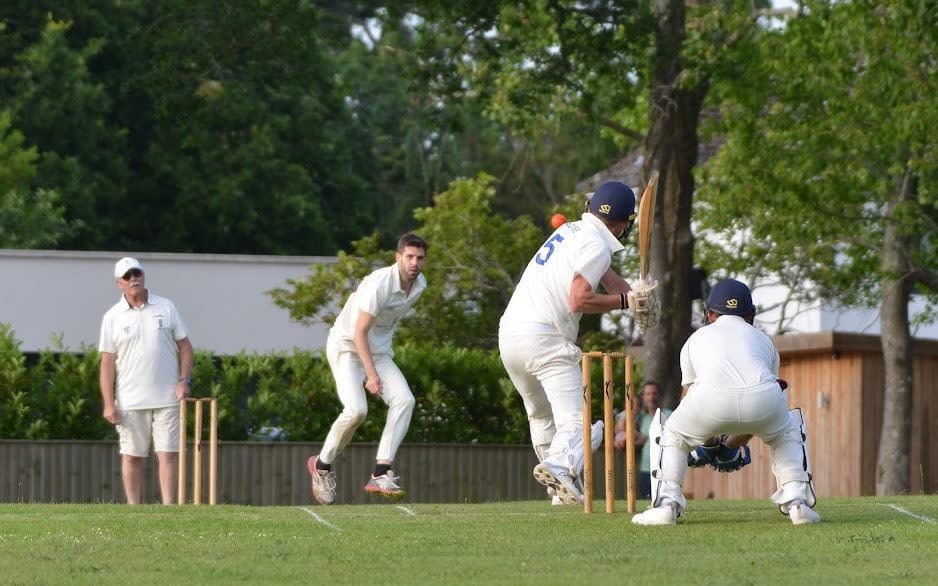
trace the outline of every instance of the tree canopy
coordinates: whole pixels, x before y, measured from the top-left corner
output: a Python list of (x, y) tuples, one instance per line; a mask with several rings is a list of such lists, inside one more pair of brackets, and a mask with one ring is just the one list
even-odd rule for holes
[(894, 494), (908, 489), (908, 459), (912, 411), (911, 347), (908, 305), (916, 290), (938, 301), (938, 252), (933, 237), (938, 231), (937, 160), (934, 147), (938, 113), (934, 97), (938, 91), (938, 16), (921, 1), (907, 0), (888, 4), (862, 1), (842, 3), (808, 2), (806, 16), (791, 21), (783, 32), (767, 37), (749, 71), (749, 82), (742, 87), (728, 87), (721, 118), (727, 142), (705, 173), (697, 219), (727, 242), (733, 253), (716, 255), (725, 269), (754, 278), (775, 278), (804, 300), (823, 299), (879, 309), (886, 370), (883, 435), (877, 472), (877, 493)]
[(54, 245), (69, 232), (69, 227), (64, 218), (64, 212), (57, 193), (40, 188), (32, 191), (30, 184), (36, 173), (37, 150), (33, 147), (25, 147), (22, 133), (9, 127), (11, 116), (6, 111), (0, 111), (0, 247), (19, 248), (35, 248)]
[[(0, 5), (0, 98), (25, 149), (36, 149), (35, 171), (25, 186), (32, 192), (55, 192), (70, 230), (59, 233), (55, 245), (75, 249), (284, 254), (332, 254), (377, 229), (385, 247), (413, 223), (412, 209), (426, 205), (454, 179), (485, 171), (498, 178), (495, 209), (508, 215), (542, 216), (544, 198), (561, 200), (579, 178), (615, 157), (616, 145), (601, 136), (582, 141), (585, 125), (575, 117), (543, 126), (536, 135), (526, 135), (486, 116), (479, 99), (452, 99), (422, 86), (416, 48), (427, 41), (404, 14), (392, 19), (379, 3), (298, 3), (286, 0), (233, 5), (204, 0), (59, 2), (16, 0)], [(41, 245), (52, 241), (18, 238), (15, 246)]]

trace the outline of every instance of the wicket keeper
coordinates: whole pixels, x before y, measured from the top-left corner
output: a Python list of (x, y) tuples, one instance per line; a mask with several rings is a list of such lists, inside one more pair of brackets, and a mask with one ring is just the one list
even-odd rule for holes
[(806, 430), (800, 409), (789, 409), (779, 376), (780, 357), (770, 338), (753, 325), (755, 310), (749, 288), (739, 281), (728, 279), (715, 284), (707, 299), (707, 317), (709, 324), (691, 335), (681, 350), (682, 384), (689, 387), (686, 395), (670, 417), (663, 422), (659, 411), (649, 432), (652, 440), (651, 464), (652, 504), (647, 510), (633, 517), (631, 522), (641, 525), (674, 525), (687, 506), (682, 489), (688, 465), (687, 453), (720, 432), (758, 435), (770, 449), (778, 489), (770, 498), (795, 525), (817, 523), (821, 518), (814, 508), (816, 501), (808, 455)]

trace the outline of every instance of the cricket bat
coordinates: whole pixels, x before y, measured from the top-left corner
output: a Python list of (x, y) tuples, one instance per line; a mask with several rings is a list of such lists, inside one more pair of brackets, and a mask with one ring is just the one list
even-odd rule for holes
[(648, 281), (650, 261), (651, 238), (654, 225), (654, 218), (657, 186), (659, 173), (655, 170), (643, 193), (639, 203), (638, 217), (639, 241), (639, 277), (641, 281)]

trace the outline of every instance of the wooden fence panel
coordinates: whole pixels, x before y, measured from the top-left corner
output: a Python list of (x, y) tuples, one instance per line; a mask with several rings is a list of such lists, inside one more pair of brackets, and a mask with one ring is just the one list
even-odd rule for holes
[[(782, 355), (781, 376), (790, 382), (789, 405), (803, 409), (808, 429), (808, 440), (816, 488), (820, 497), (873, 495), (878, 442), (880, 434), (884, 375), (882, 358), (876, 337), (830, 334), (793, 336), (778, 344)], [(402, 486), (409, 491), (411, 502), (481, 502), (546, 499), (544, 489), (532, 479), (531, 470), (537, 461), (530, 447), (457, 444), (404, 444), (396, 463)], [(0, 440), (0, 502), (124, 502), (116, 442)], [(219, 503), (258, 505), (300, 505), (312, 502), (305, 460), (320, 449), (317, 443), (222, 442), (219, 449), (218, 492)], [(915, 389), (910, 464), (912, 493), (938, 491), (938, 371), (938, 343), (917, 341), (914, 376)], [(695, 498), (742, 498), (767, 499), (776, 488), (768, 448), (758, 440), (752, 442), (753, 464), (739, 473), (721, 474), (708, 470), (689, 470), (685, 491)], [(336, 464), (339, 503), (377, 502), (361, 490), (372, 470), (375, 444), (351, 444)], [(144, 468), (144, 501), (157, 502), (158, 488), (154, 458)], [(594, 495), (597, 500), (604, 498), (602, 449), (594, 457)], [(616, 457), (617, 495), (624, 497), (624, 464), (621, 452)], [(208, 488), (207, 454), (203, 458), (203, 487)]]
[(883, 418), (882, 413), (884, 397), (885, 372), (882, 355), (869, 354), (863, 364), (862, 369), (863, 400), (862, 405), (862, 420), (861, 425), (863, 431), (857, 440), (862, 447), (860, 468), (861, 472), (861, 495), (875, 495), (875, 481), (876, 465)]
[[(488, 502), (547, 499), (544, 488), (534, 481), (531, 473), (536, 461), (533, 450), (526, 446), (471, 445), (463, 444), (410, 444), (402, 449), (397, 462), (402, 486), (409, 492), (409, 502)], [(0, 440), (0, 502), (124, 502), (117, 443), (109, 441), (44, 441)], [(321, 447), (315, 443), (220, 442), (218, 457), (218, 502), (224, 504), (265, 505), (306, 505), (312, 502), (306, 459)], [(368, 495), (362, 490), (373, 468), (376, 444), (359, 443), (350, 445), (336, 463), (338, 502), (348, 504), (381, 502), (379, 498)], [(159, 489), (155, 458), (150, 457), (144, 467), (144, 502), (159, 502)], [(604, 499), (602, 449), (594, 457), (595, 499)], [(624, 499), (624, 460), (617, 458), (617, 495)], [(203, 454), (202, 501), (208, 501), (208, 452)], [(192, 499), (192, 447), (190, 443), (188, 467), (188, 500)]]
[[(488, 446), (433, 444), (414, 444), (403, 449), (398, 461), (402, 483), (408, 490), (412, 502), (484, 502), (546, 498), (544, 489), (532, 479), (531, 471), (536, 461), (530, 448), (523, 446)], [(117, 443), (108, 441), (56, 440), (46, 441), (0, 440), (0, 502), (124, 502)], [(283, 443), (220, 442), (218, 472), (218, 502), (257, 505), (297, 505), (310, 503), (309, 477), (306, 471), (306, 458), (318, 450), (319, 444)], [(373, 465), (375, 444), (351, 444), (337, 463), (339, 501), (351, 504), (376, 502), (362, 490)], [(143, 496), (144, 502), (159, 502), (159, 489), (155, 458), (149, 458), (144, 466)], [(604, 470), (602, 454), (600, 449), (594, 457), (595, 499), (604, 499)], [(616, 460), (616, 482), (618, 499), (624, 498), (624, 459), (620, 453)], [(207, 501), (208, 463), (205, 454), (202, 469), (203, 502)], [(191, 443), (188, 466), (188, 499), (192, 499)]]
[(910, 457), (912, 469), (910, 473), (910, 492), (915, 493), (932, 492), (938, 487), (938, 450), (934, 445), (938, 440), (938, 376), (938, 356), (920, 357), (916, 361), (914, 380), (915, 395), (913, 410), (912, 441)]

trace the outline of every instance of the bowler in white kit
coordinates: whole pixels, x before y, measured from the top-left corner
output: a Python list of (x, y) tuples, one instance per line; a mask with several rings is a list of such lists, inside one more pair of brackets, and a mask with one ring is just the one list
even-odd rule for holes
[(641, 525), (673, 525), (687, 506), (682, 490), (688, 465), (687, 453), (718, 433), (753, 434), (760, 437), (770, 449), (777, 490), (770, 498), (795, 525), (819, 522), (821, 517), (813, 509), (816, 503), (808, 457), (806, 430), (800, 409), (789, 409), (786, 395), (778, 378), (780, 362), (779, 354), (768, 335), (753, 326), (755, 311), (749, 288), (739, 281), (728, 279), (715, 284), (707, 299), (707, 317), (709, 324), (691, 335), (681, 350), (682, 383), (688, 391), (679, 405), (657, 430), (648, 432), (652, 440), (651, 472), (652, 504), (647, 510), (633, 517), (631, 522)]
[[(577, 483), (584, 456), (582, 432), (583, 403), (582, 397), (581, 351), (576, 342), (581, 315), (627, 309), (630, 285), (610, 268), (613, 254), (624, 249), (619, 239), (627, 237), (635, 220), (635, 196), (631, 188), (618, 181), (609, 181), (595, 191), (581, 220), (563, 224), (555, 230), (529, 262), (500, 321), (499, 346), (501, 358), (511, 380), (523, 400), (528, 417), (534, 450), (540, 462), (534, 469), (535, 480), (546, 486), (564, 504), (581, 503), (583, 497)], [(600, 284), (606, 292), (598, 292)]]
[(307, 464), (311, 479), (313, 497), (321, 504), (333, 504), (336, 494), (336, 475), (332, 468), (336, 458), (351, 440), (368, 412), (366, 392), (380, 397), (388, 406), (388, 415), (378, 448), (374, 470), (364, 487), (366, 492), (392, 499), (402, 498), (406, 493), (398, 484), (392, 468), (396, 453), (409, 427), (415, 400), (406, 380), (393, 360), (392, 337), (399, 323), (413, 307), (427, 286), (422, 271), (429, 243), (415, 234), (409, 233), (402, 236), (398, 243), (395, 264), (375, 271), (365, 277), (346, 302), (329, 333), (326, 348), (326, 355), (334, 378), (343, 410), (332, 426), (320, 453), (309, 458)]

